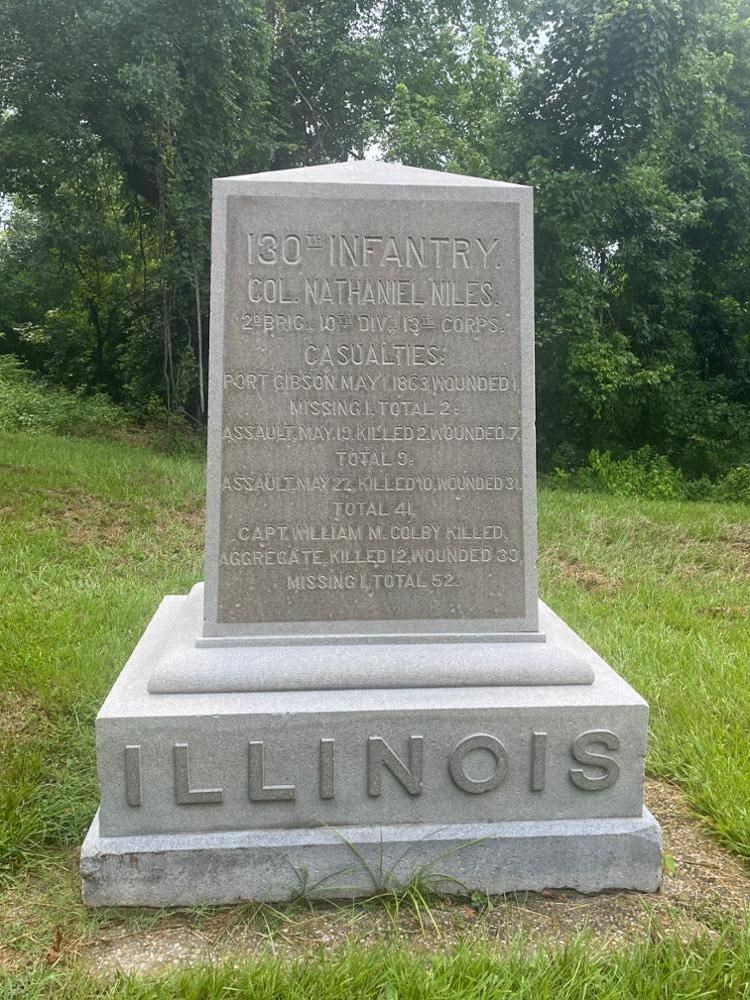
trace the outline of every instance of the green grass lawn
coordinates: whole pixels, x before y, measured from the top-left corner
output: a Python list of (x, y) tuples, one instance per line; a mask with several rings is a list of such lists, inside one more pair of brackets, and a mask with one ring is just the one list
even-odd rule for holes
[(650, 773), (676, 781), (729, 847), (745, 858), (750, 858), (750, 682), (750, 509), (748, 505), (644, 500), (547, 491), (540, 495), (540, 590), (545, 600), (649, 701), (651, 712), (650, 738), (647, 767)]
[(90, 819), (97, 799), (92, 723), (98, 707), (164, 593), (185, 592), (200, 574), (204, 469), (201, 461), (163, 457), (139, 447), (61, 438), (5, 435), (0, 438), (0, 544), (3, 563), (0, 588), (0, 876), (43, 857), (46, 846), (77, 843)]
[[(135, 445), (5, 434), (0, 439), (0, 881), (19, 886), (34, 877), (53, 926), (70, 907), (71, 879), (60, 873), (61, 849), (79, 844), (97, 806), (93, 717), (163, 594), (184, 593), (202, 574), (203, 463), (196, 459), (164, 456)], [(750, 506), (637, 500), (545, 490), (540, 495), (540, 575), (543, 598), (649, 700), (652, 713), (648, 771), (676, 781), (731, 850), (750, 858), (750, 701), (747, 679), (750, 656)], [(587, 956), (585, 948), (546, 961), (516, 958), (502, 966), (478, 955), (458, 954), (425, 972), (424, 960), (394, 952), (393, 968), (405, 985), (395, 993), (376, 972), (383, 964), (361, 953), (336, 963), (312, 962), (308, 969), (265, 963), (255, 992), (246, 992), (242, 971), (227, 971), (225, 986), (211, 984), (218, 972), (194, 973), (194, 988), (178, 977), (156, 994), (143, 984), (101, 986), (101, 996), (212, 996), (495, 997), (743, 996), (737, 984), (749, 981), (745, 938), (732, 955), (719, 943), (679, 958), (679, 946), (633, 952), (618, 959)], [(0, 991), (2, 996), (89, 996), (76, 971), (34, 971)], [(698, 961), (717, 990), (700, 992), (700, 978), (676, 991), (667, 985), (682, 974), (673, 962), (695, 971)], [(591, 992), (563, 991), (566, 982), (591, 983)], [(631, 988), (637, 975), (646, 975), (648, 992)]]
[(503, 1000), (735, 1000), (749, 997), (750, 937), (742, 938), (731, 948), (724, 942), (686, 947), (668, 941), (637, 947), (619, 955), (591, 955), (583, 939), (562, 952), (526, 954), (520, 944), (501, 958), (488, 947), (458, 948), (448, 955), (419, 959), (405, 949), (347, 951), (335, 959), (320, 957), (298, 962), (281, 962), (268, 958), (252, 965), (193, 968), (149, 982), (137, 976), (106, 982), (70, 969), (53, 972), (34, 971), (16, 980), (16, 993), (8, 991), (5, 996), (28, 1000), (41, 996), (66, 1000), (115, 997), (119, 1000), (281, 1000)]

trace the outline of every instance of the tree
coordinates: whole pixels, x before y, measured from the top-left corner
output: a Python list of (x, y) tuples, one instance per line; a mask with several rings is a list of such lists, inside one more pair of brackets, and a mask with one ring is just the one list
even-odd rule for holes
[[(65, 0), (50, 7), (35, 0), (15, 0), (0, 11), (0, 31), (9, 42), (0, 53), (0, 175), (4, 191), (19, 196), (36, 211), (45, 240), (63, 268), (79, 270), (84, 287), (78, 293), (98, 342), (99, 376), (103, 377), (105, 347), (121, 348), (120, 361), (133, 354), (129, 338), (157, 340), (161, 343), (163, 385), (169, 411), (189, 403), (190, 385), (186, 375), (197, 365), (198, 383), (202, 388), (207, 326), (208, 227), (211, 178), (217, 175), (267, 166), (274, 146), (268, 103), (267, 69), (272, 41), (262, 5), (254, 0), (226, 0), (208, 5), (190, 0), (135, 0), (114, 5), (102, 0), (82, 4)], [(118, 284), (122, 261), (101, 247), (101, 232), (87, 243), (84, 232), (69, 240), (71, 210), (85, 204), (87, 217), (96, 225), (93, 201), (106, 185), (109, 202), (99, 210), (99, 224), (130, 225), (141, 252), (150, 251), (142, 266), (143, 298), (130, 326), (124, 312), (104, 320), (102, 294), (108, 298), (107, 311), (126, 301), (106, 285)], [(108, 262), (116, 267), (109, 280), (104, 277)], [(205, 413), (205, 395), (201, 388), (199, 407)]]
[(191, 0), (61, 0), (51, 8), (39, 0), (10, 0), (0, 10), (0, 29), (9, 42), (0, 53), (0, 184), (22, 212), (0, 242), (0, 273), (7, 291), (0, 313), (3, 342), (58, 379), (104, 388), (115, 398), (141, 404), (158, 393), (168, 408), (203, 416), (207, 319), (209, 184), (215, 175), (338, 160), (377, 149), (406, 163), (532, 184), (535, 188), (540, 457), (543, 467), (580, 462), (592, 446), (624, 452), (647, 444), (691, 472), (714, 471), (750, 456), (750, 22), (740, 0), (507, 0), (461, 3), (457, 0), (226, 0), (200, 5)]
[(443, 167), (534, 185), (536, 206), (537, 375), (540, 457), (543, 467), (580, 462), (592, 446), (628, 451), (647, 443), (692, 473), (711, 472), (746, 458), (750, 449), (748, 410), (748, 247), (750, 186), (748, 146), (748, 22), (736, 2), (695, 0), (677, 6), (666, 0), (557, 0), (550, 4), (506, 12), (503, 21), (454, 39), (452, 57), (440, 56), (454, 86), (398, 87), (386, 133), (390, 154), (421, 166)]

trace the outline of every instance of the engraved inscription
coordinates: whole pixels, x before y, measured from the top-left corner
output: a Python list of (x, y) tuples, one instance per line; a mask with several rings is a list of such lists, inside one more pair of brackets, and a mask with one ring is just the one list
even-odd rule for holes
[(126, 803), (132, 807), (138, 807), (142, 805), (141, 753), (141, 745), (127, 745), (124, 752), (125, 764)]
[(592, 775), (583, 769), (571, 769), (569, 773), (570, 779), (577, 788), (589, 791), (603, 790), (614, 785), (620, 774), (619, 764), (612, 758), (603, 754), (593, 752), (589, 747), (593, 745), (603, 745), (607, 750), (614, 751), (620, 750), (620, 739), (609, 730), (593, 730), (581, 734), (574, 741), (572, 751), (573, 757), (578, 763), (596, 768), (597, 773)]
[[(508, 776), (508, 755), (505, 746), (493, 736), (485, 734), (475, 734), (464, 739), (455, 748), (450, 756), (448, 765), (450, 776), (457, 787), (470, 794), (482, 794), (498, 788)], [(476, 751), (485, 751), (485, 755), (493, 759), (488, 773), (481, 775), (470, 774), (467, 770), (467, 757)]]
[[(343, 783), (346, 795), (366, 793), (373, 800), (400, 788), (415, 798), (442, 779), (459, 792), (474, 796), (492, 792), (510, 784), (520, 792), (542, 793), (565, 782), (575, 796), (611, 788), (621, 777), (622, 767), (610, 754), (622, 750), (620, 738), (611, 730), (588, 730), (561, 743), (545, 730), (531, 730), (506, 743), (490, 733), (475, 733), (444, 745), (415, 734), (390, 740), (374, 734), (363, 740), (343, 739), (342, 774), (337, 776), (335, 762), (338, 738), (327, 735), (315, 740), (299, 754), (281, 754), (278, 747), (259, 739), (247, 742), (247, 770), (239, 779), (240, 795), (261, 806), (295, 801), (311, 795), (320, 801), (335, 800), (337, 784)], [(190, 776), (191, 757), (188, 743), (175, 743), (172, 748), (174, 771), (174, 796), (177, 806), (224, 803), (224, 788), (192, 788)], [(124, 797), (128, 806), (143, 808), (143, 765), (141, 744), (127, 744), (123, 751)], [(282, 766), (286, 775), (297, 783), (272, 783), (267, 776), (269, 759), (273, 771)], [(158, 755), (148, 754), (152, 774), (145, 767), (146, 783), (162, 770)], [(237, 773), (223, 775), (227, 787), (236, 785)], [(163, 808), (158, 795), (150, 797), (155, 808)], [(191, 760), (198, 770), (204, 771), (200, 758)], [(238, 760), (246, 751), (238, 746)], [(570, 759), (582, 766), (570, 768)], [(557, 745), (559, 749), (552, 754), (549, 747)]]
[(223, 802), (223, 789), (219, 788), (195, 789), (190, 789), (189, 764), (189, 747), (187, 743), (176, 743), (173, 748), (174, 782), (175, 801), (179, 805), (186, 805), (217, 804)]
[(334, 799), (335, 765), (334, 751), (335, 749), (335, 740), (331, 738), (321, 738), (319, 749), (319, 794), (321, 799), (325, 800)]
[(229, 198), (222, 385), (218, 619), (220, 623), (493, 619), (522, 620), (526, 613), (522, 454), (519, 211), (517, 203), (386, 203), (358, 200)]
[(382, 785), (382, 771), (384, 766), (410, 795), (417, 796), (422, 793), (423, 751), (424, 738), (416, 735), (408, 738), (408, 767), (385, 740), (379, 737), (369, 737), (367, 743), (367, 789), (369, 797), (377, 797), (381, 795)]
[(535, 792), (544, 790), (546, 779), (547, 733), (542, 731), (532, 733), (531, 746), (531, 762), (530, 789)]
[(265, 767), (265, 749), (263, 741), (250, 741), (248, 748), (248, 795), (251, 802), (294, 801), (296, 787), (292, 784), (284, 784), (270, 785), (266, 784)]

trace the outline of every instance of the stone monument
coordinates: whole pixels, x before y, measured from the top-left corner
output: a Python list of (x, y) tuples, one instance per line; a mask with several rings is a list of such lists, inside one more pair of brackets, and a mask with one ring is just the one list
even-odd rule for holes
[(300, 893), (337, 897), (363, 895), (419, 877), (443, 892), (629, 888), (654, 891), (660, 882), (660, 831), (641, 798), (648, 712), (646, 703), (538, 598), (536, 576), (532, 191), (527, 187), (368, 161), (218, 179), (214, 185), (210, 401), (205, 586), (165, 598), (98, 714), (96, 743), (102, 802), (82, 849), (83, 897), (91, 905), (169, 905), (288, 899)]

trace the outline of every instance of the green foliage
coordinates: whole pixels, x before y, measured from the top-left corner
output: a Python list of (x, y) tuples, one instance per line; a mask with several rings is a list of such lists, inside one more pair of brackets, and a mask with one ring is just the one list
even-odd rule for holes
[(476, 35), (454, 34), (448, 83), (397, 88), (387, 135), (389, 153), (419, 165), (443, 167), (532, 184), (536, 193), (537, 370), (540, 467), (579, 466), (591, 449), (621, 452), (649, 446), (692, 477), (719, 475), (750, 455), (750, 240), (750, 26), (741, 7), (725, 0), (686, 3), (557, 0), (552, 5), (517, 5), (483, 35), (478, 60)]
[(0, 52), (0, 186), (12, 200), (11, 219), (0, 232), (0, 330), (7, 348), (56, 383), (100, 391), (135, 409), (159, 399), (168, 412), (206, 419), (210, 179), (217, 175), (338, 160), (376, 150), (411, 164), (527, 183), (535, 186), (539, 457), (542, 469), (580, 466), (592, 449), (620, 454), (649, 446), (693, 479), (720, 476), (750, 459), (750, 23), (738, 0), (569, 0), (473, 3), (421, 0), (379, 3), (360, 0), (223, 0), (213, 5), (173, 0), (59, 2), (42, 13), (39, 0), (12, 0), (0, 8), (0, 32), (8, 42)]
[(97, 435), (113, 430), (124, 430), (128, 423), (126, 414), (103, 394), (85, 395), (81, 392), (72, 392), (56, 387), (46, 386), (37, 381), (18, 359), (11, 355), (0, 355), (0, 426), (7, 431), (17, 430), (66, 434), (78, 436)]
[(685, 480), (680, 471), (673, 468), (665, 457), (652, 453), (650, 447), (646, 446), (637, 452), (618, 460), (608, 452), (591, 451), (588, 458), (588, 465), (571, 477), (564, 474), (557, 478), (563, 482), (574, 482), (578, 487), (584, 486), (616, 496), (637, 497), (648, 499), (684, 499), (686, 494)]
[(650, 499), (709, 500), (746, 503), (750, 502), (750, 465), (744, 464), (730, 468), (719, 478), (712, 480), (705, 476), (690, 480), (664, 456), (654, 452), (648, 445), (635, 452), (617, 459), (608, 451), (591, 450), (586, 464), (571, 471), (564, 468), (557, 468), (552, 476), (544, 481), (553, 488), (599, 492), (614, 496)]
[(750, 465), (746, 464), (730, 469), (716, 484), (712, 493), (716, 499), (731, 502), (750, 503)]
[(93, 737), (96, 711), (132, 649), (145, 620), (153, 613), (164, 593), (185, 592), (199, 576), (202, 520), (196, 514), (203, 504), (203, 462), (194, 458), (158, 455), (132, 444), (24, 434), (2, 434), (0, 446), (3, 455), (0, 600), (4, 609), (2, 635), (2, 710), (0, 714), (0, 880), (11, 872), (38, 863), (46, 848), (77, 845), (94, 811), (97, 794)]
[[(192, 2), (111, 3), (95, 0), (84, 5), (65, 0), (42, 12), (36, 0), (17, 0), (0, 8), (0, 32), (8, 42), (0, 53), (0, 173), (3, 188), (25, 214), (25, 242), (20, 244), (13, 224), (2, 241), (0, 271), (9, 277), (15, 308), (0, 311), (0, 324), (11, 347), (58, 380), (103, 389), (116, 399), (138, 405), (158, 391), (171, 413), (186, 409), (205, 414), (205, 378), (210, 182), (214, 176), (267, 165), (273, 148), (267, 104), (270, 31), (260, 0), (226, 0), (214, 5)], [(59, 285), (52, 307), (19, 290), (14, 262), (20, 262), (26, 288), (33, 292), (53, 272)], [(146, 341), (149, 364), (135, 363), (135, 343)], [(33, 348), (26, 352), (28, 338), (18, 334), (25, 322), (33, 324)], [(41, 270), (34, 285), (27, 277), (32, 269)]]
[[(527, 89), (526, 100), (538, 100), (539, 72), (548, 90), (556, 79), (555, 100), (544, 104), (528, 135), (539, 144), (531, 175), (539, 190), (539, 260), (540, 420), (545, 433), (541, 451), (543, 465), (555, 461), (556, 448), (573, 441), (580, 456), (591, 447), (625, 449), (648, 443), (690, 474), (715, 474), (748, 454), (747, 346), (733, 334), (730, 324), (714, 319), (713, 328), (721, 343), (722, 365), (711, 363), (702, 331), (706, 303), (720, 297), (707, 290), (720, 274), (734, 273), (736, 248), (701, 236), (711, 222), (715, 166), (703, 161), (697, 169), (683, 170), (685, 145), (695, 148), (681, 117), (694, 118), (696, 105), (718, 125), (706, 106), (728, 101), (721, 76), (708, 70), (717, 57), (709, 48), (727, 43), (711, 31), (732, 21), (731, 10), (709, 5), (700, 16), (685, 6), (681, 23), (663, 34), (664, 58), (652, 67), (660, 82), (655, 90), (640, 57), (623, 61), (620, 71), (629, 75), (628, 86), (611, 92), (616, 127), (602, 125), (592, 146), (590, 105), (584, 104), (589, 72), (601, 72), (597, 14), (589, 23), (589, 48), (579, 38), (587, 19), (569, 28), (577, 40), (571, 52), (565, 52), (567, 33), (554, 37)], [(726, 120), (718, 129), (734, 156), (747, 147), (747, 137)], [(648, 19), (676, 16), (658, 4), (647, 4), (643, 26), (648, 30)], [(607, 30), (624, 30), (628, 20), (620, 21), (615, 6)], [(748, 290), (746, 284), (737, 305), (747, 323)], [(743, 189), (750, 190), (750, 173), (740, 181), (734, 164), (731, 169)], [(580, 55), (582, 66), (574, 73), (573, 64)]]

